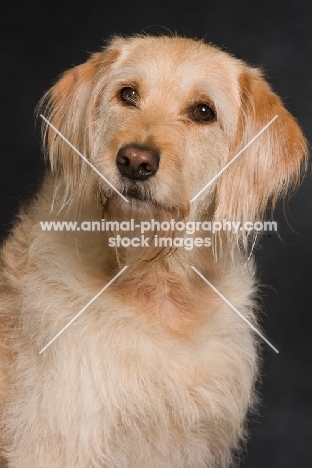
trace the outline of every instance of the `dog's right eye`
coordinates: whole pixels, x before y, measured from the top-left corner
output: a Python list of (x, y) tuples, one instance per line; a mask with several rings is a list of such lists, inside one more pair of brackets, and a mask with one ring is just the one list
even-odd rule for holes
[(121, 102), (124, 104), (132, 106), (136, 106), (139, 99), (139, 96), (135, 88), (129, 86), (125, 86), (127, 87), (124, 87), (119, 91), (118, 96)]

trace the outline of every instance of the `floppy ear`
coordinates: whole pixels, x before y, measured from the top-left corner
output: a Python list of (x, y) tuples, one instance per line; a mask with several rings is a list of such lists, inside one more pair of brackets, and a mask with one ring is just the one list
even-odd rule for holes
[(272, 123), (224, 172), (217, 185), (215, 218), (219, 220), (225, 219), (243, 222), (261, 220), (268, 205), (274, 206), (278, 198), (283, 196), (300, 182), (300, 176), (306, 164), (307, 158), (307, 143), (295, 120), (282, 105), (281, 101), (272, 91), (269, 86), (263, 79), (259, 70), (246, 67), (239, 79), (241, 106), (236, 135), (229, 157), (229, 161), (252, 140), (255, 136), (274, 116), (278, 116)]
[[(93, 54), (86, 63), (73, 68), (63, 74), (57, 83), (48, 91), (39, 104), (39, 111), (74, 147), (89, 160), (92, 149), (92, 124), (95, 118), (96, 101), (107, 80), (107, 75), (111, 65), (119, 56), (118, 38), (105, 51)], [(45, 150), (46, 154), (50, 161), (51, 167), (58, 180), (65, 181), (64, 203), (68, 196), (72, 195), (75, 189), (79, 189), (81, 196), (88, 195), (93, 185), (91, 181), (95, 176), (94, 172), (58, 133), (43, 120), (43, 131)]]

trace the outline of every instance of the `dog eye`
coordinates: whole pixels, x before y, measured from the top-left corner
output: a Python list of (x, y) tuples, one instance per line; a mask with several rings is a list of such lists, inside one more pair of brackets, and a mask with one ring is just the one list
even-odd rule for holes
[(137, 92), (133, 87), (127, 86), (125, 87), (124, 87), (119, 91), (118, 96), (122, 103), (132, 106), (136, 106), (137, 103), (139, 99), (139, 96)]
[(196, 121), (204, 123), (209, 122), (213, 120), (215, 120), (216, 116), (214, 111), (209, 105), (205, 104), (199, 104), (192, 108), (191, 111), (191, 118)]

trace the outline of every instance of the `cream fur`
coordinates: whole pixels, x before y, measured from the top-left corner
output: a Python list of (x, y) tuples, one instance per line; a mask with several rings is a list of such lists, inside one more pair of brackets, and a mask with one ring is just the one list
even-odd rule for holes
[[(172, 218), (185, 220), (226, 219), (244, 222), (261, 219), (267, 206), (297, 183), (305, 160), (306, 143), (296, 123), (256, 70), (216, 48), (199, 41), (175, 37), (115, 38), (106, 49), (93, 55), (86, 63), (66, 72), (42, 100), (43, 113), (120, 191), (126, 188), (116, 166), (116, 155), (120, 147), (133, 142), (159, 149), (161, 157), (159, 169), (155, 176), (144, 183), (141, 199), (126, 203), (49, 128), (45, 128), (45, 142), (51, 167), (35, 200), (21, 211), (19, 220), (2, 249), (0, 304), (0, 446), (8, 468), (174, 468), (229, 467), (245, 439), (246, 415), (256, 401), (254, 385), (257, 374), (257, 341), (250, 329), (191, 269), (192, 264), (218, 288), (239, 311), (255, 323), (255, 281), (252, 260), (247, 261), (250, 236), (220, 236), (213, 248), (176, 249), (136, 248), (111, 249), (107, 243), (107, 234), (84, 232), (43, 232), (38, 222), (47, 220), (150, 219), (168, 220)], [(280, 118), (192, 205), (190, 200), (276, 113)], [(129, 268), (43, 354), (38, 352), (125, 264)], [(204, 124), (191, 121), (186, 111), (191, 105), (202, 102), (213, 104), (217, 117), (216, 121)], [(123, 86), (134, 86), (141, 97), (137, 107), (124, 106), (118, 100), (118, 90)]]

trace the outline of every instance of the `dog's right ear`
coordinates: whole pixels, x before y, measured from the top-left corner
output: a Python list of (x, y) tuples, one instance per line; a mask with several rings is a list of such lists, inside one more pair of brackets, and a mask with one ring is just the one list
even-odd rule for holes
[[(117, 38), (102, 52), (93, 54), (88, 61), (65, 72), (57, 82), (45, 95), (39, 104), (39, 113), (43, 116), (81, 153), (89, 160), (92, 147), (92, 127), (95, 117), (96, 102), (101, 91), (107, 82), (107, 78), (110, 68), (119, 56), (123, 39)], [(83, 193), (90, 185), (90, 177), (95, 177), (89, 167), (83, 160), (70, 146), (45, 120), (43, 126), (43, 135), (45, 152), (50, 161), (52, 170), (56, 177), (64, 178), (67, 194), (71, 195), (74, 190), (78, 189)], [(89, 184), (84, 183), (89, 177)]]

